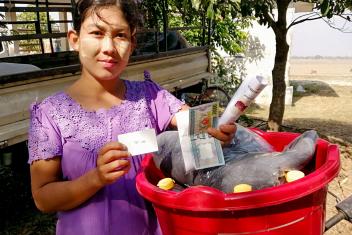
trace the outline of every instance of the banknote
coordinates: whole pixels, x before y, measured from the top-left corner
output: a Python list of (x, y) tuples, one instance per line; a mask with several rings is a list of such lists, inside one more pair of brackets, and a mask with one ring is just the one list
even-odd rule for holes
[(209, 103), (193, 107), (189, 109), (189, 136), (201, 134), (202, 133), (206, 133), (208, 128), (211, 127), (215, 127), (217, 123), (216, 122), (219, 115), (219, 104), (216, 102), (211, 102), (213, 103)]
[(193, 155), (194, 162), (194, 166), (196, 170), (208, 168), (223, 165), (225, 164), (222, 148), (219, 140), (216, 139), (210, 136), (206, 133), (191, 136), (192, 155)]
[(189, 133), (191, 144), (191, 150), (194, 166), (196, 170), (201, 169), (213, 167), (223, 165), (225, 163), (220, 141), (211, 136), (207, 132), (208, 127), (216, 127), (219, 110), (219, 104), (216, 102), (214, 102), (190, 108), (189, 113)]

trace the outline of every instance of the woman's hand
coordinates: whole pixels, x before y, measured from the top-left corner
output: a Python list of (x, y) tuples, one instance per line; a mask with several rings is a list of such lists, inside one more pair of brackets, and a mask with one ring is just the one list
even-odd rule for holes
[(208, 128), (208, 134), (221, 141), (222, 146), (225, 146), (230, 144), (235, 135), (236, 131), (236, 125), (232, 124), (222, 124), (224, 125), (220, 125), (219, 129), (212, 128)]
[(99, 182), (102, 186), (113, 183), (118, 179), (127, 173), (130, 169), (130, 162), (129, 160), (130, 154), (127, 150), (126, 146), (118, 142), (110, 142), (101, 148), (98, 155), (97, 164), (97, 170)]

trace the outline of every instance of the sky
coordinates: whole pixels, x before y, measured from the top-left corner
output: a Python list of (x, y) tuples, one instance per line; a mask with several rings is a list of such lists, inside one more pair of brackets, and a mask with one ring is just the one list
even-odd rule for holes
[[(332, 28), (326, 23), (320, 19), (318, 20), (310, 21), (306, 22), (293, 26), (291, 34), (292, 34), (291, 49), (291, 56), (300, 56), (304, 57), (309, 56), (329, 56), (352, 57), (352, 22), (347, 23), (345, 26), (346, 30), (350, 33), (344, 33), (338, 30)], [(336, 25), (341, 27), (345, 22), (345, 20), (343, 20), (339, 17), (336, 17), (333, 19)]]

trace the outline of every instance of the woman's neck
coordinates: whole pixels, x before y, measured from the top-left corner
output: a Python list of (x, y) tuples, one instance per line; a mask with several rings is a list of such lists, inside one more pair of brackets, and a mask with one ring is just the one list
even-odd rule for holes
[(107, 80), (98, 80), (94, 78), (91, 78), (82, 74), (81, 78), (78, 80), (71, 86), (67, 89), (67, 93), (74, 99), (84, 107), (88, 109), (92, 109), (107, 108), (118, 105), (125, 99), (126, 88), (123, 80), (119, 79), (119, 78)]

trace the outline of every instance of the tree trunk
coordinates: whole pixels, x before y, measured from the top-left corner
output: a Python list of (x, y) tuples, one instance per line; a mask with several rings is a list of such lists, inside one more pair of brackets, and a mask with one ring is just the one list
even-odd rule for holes
[(284, 40), (276, 36), (276, 45), (275, 64), (272, 73), (273, 84), (272, 93), (272, 101), (271, 101), (269, 117), (268, 122), (268, 126), (270, 131), (279, 131), (281, 126), (284, 114), (285, 106), (285, 95), (286, 91), (285, 76), (286, 66), (289, 48), (289, 47), (286, 41), (286, 34), (280, 36), (284, 36)]
[(278, 19), (273, 28), (275, 34), (276, 40), (276, 47), (275, 62), (274, 67), (272, 71), (273, 87), (272, 92), (272, 98), (269, 115), (268, 122), (268, 131), (279, 131), (281, 126), (284, 114), (285, 106), (285, 95), (286, 91), (285, 76), (286, 66), (289, 48), (287, 41), (287, 26), (286, 17), (288, 5), (283, 2), (285, 1), (277, 1), (278, 7)]

